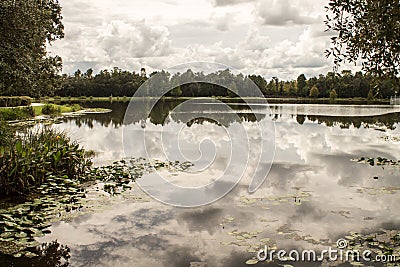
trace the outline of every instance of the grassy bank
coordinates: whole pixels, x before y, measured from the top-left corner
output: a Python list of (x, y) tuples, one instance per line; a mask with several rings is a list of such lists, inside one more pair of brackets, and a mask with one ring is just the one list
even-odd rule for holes
[[(391, 102), (387, 99), (379, 99), (369, 100), (365, 98), (338, 98), (334, 101), (328, 98), (301, 98), (279, 97), (266, 97), (267, 102), (273, 104), (334, 104), (357, 105), (387, 105)], [(61, 97), (41, 98), (36, 101), (44, 101), (52, 103), (85, 102), (90, 102), (94, 101), (99, 102), (127, 102), (131, 100), (131, 97), (113, 97)], [(222, 97), (212, 97), (227, 103), (231, 102), (254, 101), (259, 101), (265, 98), (247, 97), (240, 98)], [(163, 97), (163, 99), (168, 100), (186, 100), (193, 99), (190, 97)], [(142, 99), (140, 98), (133, 98), (136, 99)]]
[(7, 96), (0, 96), (0, 107), (11, 107), (24, 106), (28, 106), (31, 104), (32, 100), (30, 97), (24, 96), (9, 97)]
[(332, 100), (328, 98), (267, 98), (268, 103), (275, 104), (330, 104), (353, 105), (388, 105), (390, 104), (390, 100), (386, 99), (381, 99), (369, 100), (365, 98), (338, 98), (334, 100)]
[(113, 96), (105, 97), (96, 97), (86, 96), (82, 96), (80, 97), (44, 97), (37, 99), (34, 100), (37, 102), (54, 103), (58, 103), (79, 102), (89, 102), (93, 101), (100, 102), (108, 102), (112, 101), (129, 102), (131, 99), (131, 97), (124, 96), (122, 97), (111, 97)]
[(36, 116), (41, 115), (59, 115), (63, 113), (75, 112), (83, 109), (82, 108), (79, 104), (69, 104), (65, 105), (51, 104), (46, 104), (42, 106), (34, 106), (33, 108), (35, 112)]
[(63, 113), (75, 112), (83, 109), (79, 104), (56, 105), (58, 104), (47, 104), (42, 106), (34, 106), (22, 107), (8, 108), (4, 107), (0, 108), (0, 120), (8, 121), (17, 120), (29, 119), (41, 115), (46, 115), (55, 116), (60, 115)]
[(19, 120), (27, 119), (32, 118), (35, 116), (35, 111), (33, 107), (32, 106), (28, 106), (29, 107), (3, 108), (5, 107), (0, 108), (0, 120), (8, 121)]

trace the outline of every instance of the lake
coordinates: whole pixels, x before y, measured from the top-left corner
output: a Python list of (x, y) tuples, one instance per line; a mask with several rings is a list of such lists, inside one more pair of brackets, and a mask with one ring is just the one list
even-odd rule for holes
[[(193, 107), (193, 111), (199, 110), (217, 114), (217, 121), (200, 116), (187, 122), (181, 118), (187, 116), (184, 111), (171, 112), (180, 102), (169, 100), (156, 105), (146, 121), (132, 117), (128, 122), (124, 118), (127, 103), (86, 103), (91, 107), (105, 107), (114, 110), (107, 114), (90, 114), (79, 117), (66, 118), (54, 127), (64, 130), (86, 148), (96, 152), (95, 165), (104, 165), (125, 157), (144, 158), (164, 159), (194, 162), (187, 170), (161, 170), (162, 175), (172, 183), (181, 186), (202, 186), (214, 182), (230, 165), (230, 161), (245, 162), (247, 168), (241, 180), (227, 195), (207, 205), (193, 208), (175, 207), (161, 203), (143, 192), (139, 185), (115, 197), (103, 192), (95, 196), (101, 204), (98, 209), (55, 223), (50, 227), (51, 233), (39, 238), (40, 243), (57, 241), (58, 252), (49, 249), (42, 258), (70, 266), (245, 266), (254, 263), (256, 253), (266, 246), (274, 249), (321, 250), (329, 246), (335, 247), (337, 239), (346, 238), (350, 241), (361, 236), (390, 234), (400, 229), (400, 211), (398, 207), (400, 198), (400, 170), (397, 164), (373, 165), (358, 159), (381, 158), (397, 161), (400, 157), (400, 108), (387, 106), (293, 105), (284, 104), (267, 106), (259, 103), (250, 106), (243, 103), (230, 103), (231, 113), (219, 108), (217, 103), (203, 103), (201, 107)], [(270, 138), (256, 133), (257, 125), (264, 122), (275, 123), (275, 153), (269, 174), (258, 190), (251, 195), (248, 191), (251, 176), (247, 173), (256, 168), (257, 142), (262, 138)], [(249, 134), (238, 141), (237, 155), (230, 155), (229, 131), (236, 132), (242, 127)], [(284, 262), (276, 260), (260, 262), (256, 266), (277, 266), (288, 264), (295, 266), (320, 266), (322, 262)], [(174, 158), (173, 148), (179, 143), (186, 156)], [(136, 145), (145, 132), (147, 136), (147, 151)], [(127, 153), (123, 133), (131, 133), (131, 142)], [(250, 150), (248, 158), (239, 153)], [(146, 105), (146, 101), (138, 101), (137, 105)], [(46, 267), (45, 260), (36, 263)], [(331, 265), (338, 265), (343, 262), (337, 261)]]

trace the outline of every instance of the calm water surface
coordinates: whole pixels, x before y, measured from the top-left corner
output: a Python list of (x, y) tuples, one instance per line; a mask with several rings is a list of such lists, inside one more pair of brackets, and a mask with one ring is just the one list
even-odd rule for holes
[[(246, 266), (245, 261), (254, 257), (257, 248), (264, 244), (281, 249), (321, 249), (352, 232), (369, 233), (400, 229), (400, 211), (399, 207), (400, 171), (396, 166), (379, 167), (350, 161), (364, 156), (400, 159), (400, 142), (388, 137), (399, 137), (400, 108), (380, 106), (272, 105), (270, 115), (264, 105), (254, 105), (252, 110), (262, 115), (263, 120), (274, 120), (276, 125), (276, 154), (269, 176), (258, 191), (253, 194), (248, 194), (249, 175), (245, 175), (232, 192), (215, 203), (200, 208), (176, 208), (161, 203), (144, 194), (138, 186), (122, 197), (103, 196), (106, 203), (102, 211), (81, 215), (71, 220), (55, 223), (51, 228), (52, 233), (39, 240), (45, 242), (57, 241), (70, 248), (69, 266)], [(214, 180), (226, 167), (230, 159), (227, 155), (229, 145), (224, 128), (244, 126), (250, 134), (249, 139), (259, 141), (260, 136), (252, 133), (257, 124), (249, 106), (241, 104), (232, 105), (240, 120), (236, 120), (224, 113), (219, 114), (219, 125), (201, 118), (185, 125), (172, 110), (177, 104), (170, 101), (158, 104), (147, 121), (133, 120), (128, 124), (123, 123), (126, 104), (119, 103), (107, 104), (114, 112), (107, 114), (95, 114), (66, 119), (58, 127), (66, 131), (88, 149), (96, 151), (95, 164), (107, 164), (123, 157), (122, 132), (127, 129), (139, 139), (145, 130), (148, 135), (155, 135), (149, 147), (153, 156), (163, 159), (163, 151), (158, 137), (162, 131), (164, 138), (172, 139), (178, 135), (183, 148), (197, 147), (205, 139), (212, 140), (216, 148), (202, 151), (194, 150), (186, 156), (196, 162), (195, 166), (205, 167), (202, 173), (163, 173), (174, 183), (181, 185), (204, 185)], [(147, 157), (146, 151), (131, 149), (132, 157)], [(251, 170), (256, 163), (250, 157), (248, 165)], [(297, 266), (318, 266), (312, 263), (298, 263)], [(213, 112), (219, 111), (210, 104), (204, 103)], [(251, 152), (258, 150), (250, 141)], [(262, 262), (260, 266), (278, 264)]]

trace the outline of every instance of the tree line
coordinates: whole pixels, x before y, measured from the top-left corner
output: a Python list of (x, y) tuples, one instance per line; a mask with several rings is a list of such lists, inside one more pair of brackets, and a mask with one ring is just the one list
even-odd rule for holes
[[(194, 97), (217, 96), (227, 97), (244, 96), (257, 96), (253, 90), (249, 90), (253, 83), (258, 87), (264, 97), (308, 97), (339, 98), (352, 98), (356, 97), (367, 98), (389, 98), (399, 92), (398, 85), (394, 79), (387, 78), (377, 82), (373, 76), (359, 72), (353, 73), (349, 70), (345, 70), (340, 73), (329, 72), (325, 75), (321, 74), (317, 77), (307, 78), (304, 74), (300, 74), (295, 80), (285, 81), (275, 77), (269, 80), (260, 75), (252, 75), (234, 74), (228, 69), (206, 74), (199, 72), (194, 72), (189, 69), (185, 72), (171, 74), (165, 71), (154, 72), (147, 77), (143, 72), (139, 73), (115, 68), (111, 70), (102, 70), (94, 76), (92, 68), (84, 72), (78, 70), (72, 75), (63, 75), (60, 88), (54, 91), (54, 95), (65, 97), (91, 96), (96, 97), (119, 96), (133, 96), (142, 85), (147, 87), (147, 95), (156, 95), (160, 87), (173, 89), (165, 96), (182, 97)], [(199, 80), (207, 82), (190, 82)], [(223, 84), (228, 86), (215, 85)]]
[(20, 95), (33, 96), (39, 96), (44, 93), (50, 93), (56, 88), (60, 86), (59, 74), (62, 69), (62, 59), (58, 56), (49, 56), (47, 52), (47, 46), (55, 41), (64, 38), (64, 27), (61, 21), (62, 20), (61, 7), (58, 0), (1, 0), (0, 6), (0, 94), (7, 96), (16, 96)]
[[(399, 92), (400, 58), (400, 4), (399, 0), (370, 1), (364, 0), (358, 1), (330, 0), (327, 6), (326, 30), (336, 34), (331, 39), (331, 46), (326, 55), (333, 57), (336, 69), (343, 63), (362, 61), (364, 71), (353, 74), (349, 71), (338, 73), (332, 72), (307, 79), (303, 73), (294, 81), (281, 81), (278, 76), (268, 80), (259, 75), (235, 76), (227, 70), (223, 70), (213, 74), (193, 73), (190, 69), (186, 72), (172, 75), (162, 70), (157, 77), (161, 85), (178, 85), (183, 81), (198, 77), (226, 82), (231, 91), (223, 87), (204, 83), (193, 83), (174, 87), (169, 96), (253, 96), (254, 91), (248, 89), (252, 81), (258, 86), (264, 96), (307, 97), (353, 97), (386, 98)], [(94, 76), (92, 68), (83, 73), (78, 69), (74, 75), (59, 75), (62, 69), (62, 59), (58, 56), (48, 56), (47, 46), (64, 37), (64, 27), (62, 23), (62, 9), (58, 0), (1, 0), (0, 8), (0, 95), (8, 96), (25, 95), (35, 97), (58, 95), (63, 96), (132, 96), (148, 78), (142, 73), (123, 71), (118, 68), (111, 70), (103, 70)], [(156, 94), (150, 90), (149, 94)]]

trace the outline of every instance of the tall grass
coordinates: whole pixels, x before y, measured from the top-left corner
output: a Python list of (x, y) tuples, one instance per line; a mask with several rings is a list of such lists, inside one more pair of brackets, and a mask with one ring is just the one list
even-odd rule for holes
[(25, 106), (29, 106), (33, 100), (29, 97), (24, 96), (14, 97), (0, 96), (0, 107), (8, 107)]
[(59, 106), (48, 104), (47, 104), (42, 107), (42, 114), (49, 115), (57, 115), (61, 114), (61, 108)]
[(33, 107), (31, 106), (26, 106), (28, 107), (16, 108), (0, 108), (0, 120), (4, 120), (9, 121), (14, 120), (18, 120), (31, 118), (35, 116), (35, 111)]
[(51, 103), (40, 106), (36, 106), (34, 107), (35, 113), (36, 115), (40, 115), (45, 114), (43, 115), (58, 116), (63, 114), (61, 113), (75, 112), (83, 109), (82, 108), (79, 104), (68, 104), (64, 105), (50, 104)]
[(46, 183), (49, 176), (55, 176), (72, 179), (72, 180), (81, 179), (90, 167), (92, 163), (84, 149), (79, 146), (76, 142), (71, 140), (65, 133), (57, 131), (50, 127), (38, 128), (33, 130), (27, 129), (20, 131), (16, 131), (3, 123), (0, 127), (0, 131), (2, 134), (0, 141), (0, 195), (22, 195), (31, 192), (44, 183)]

